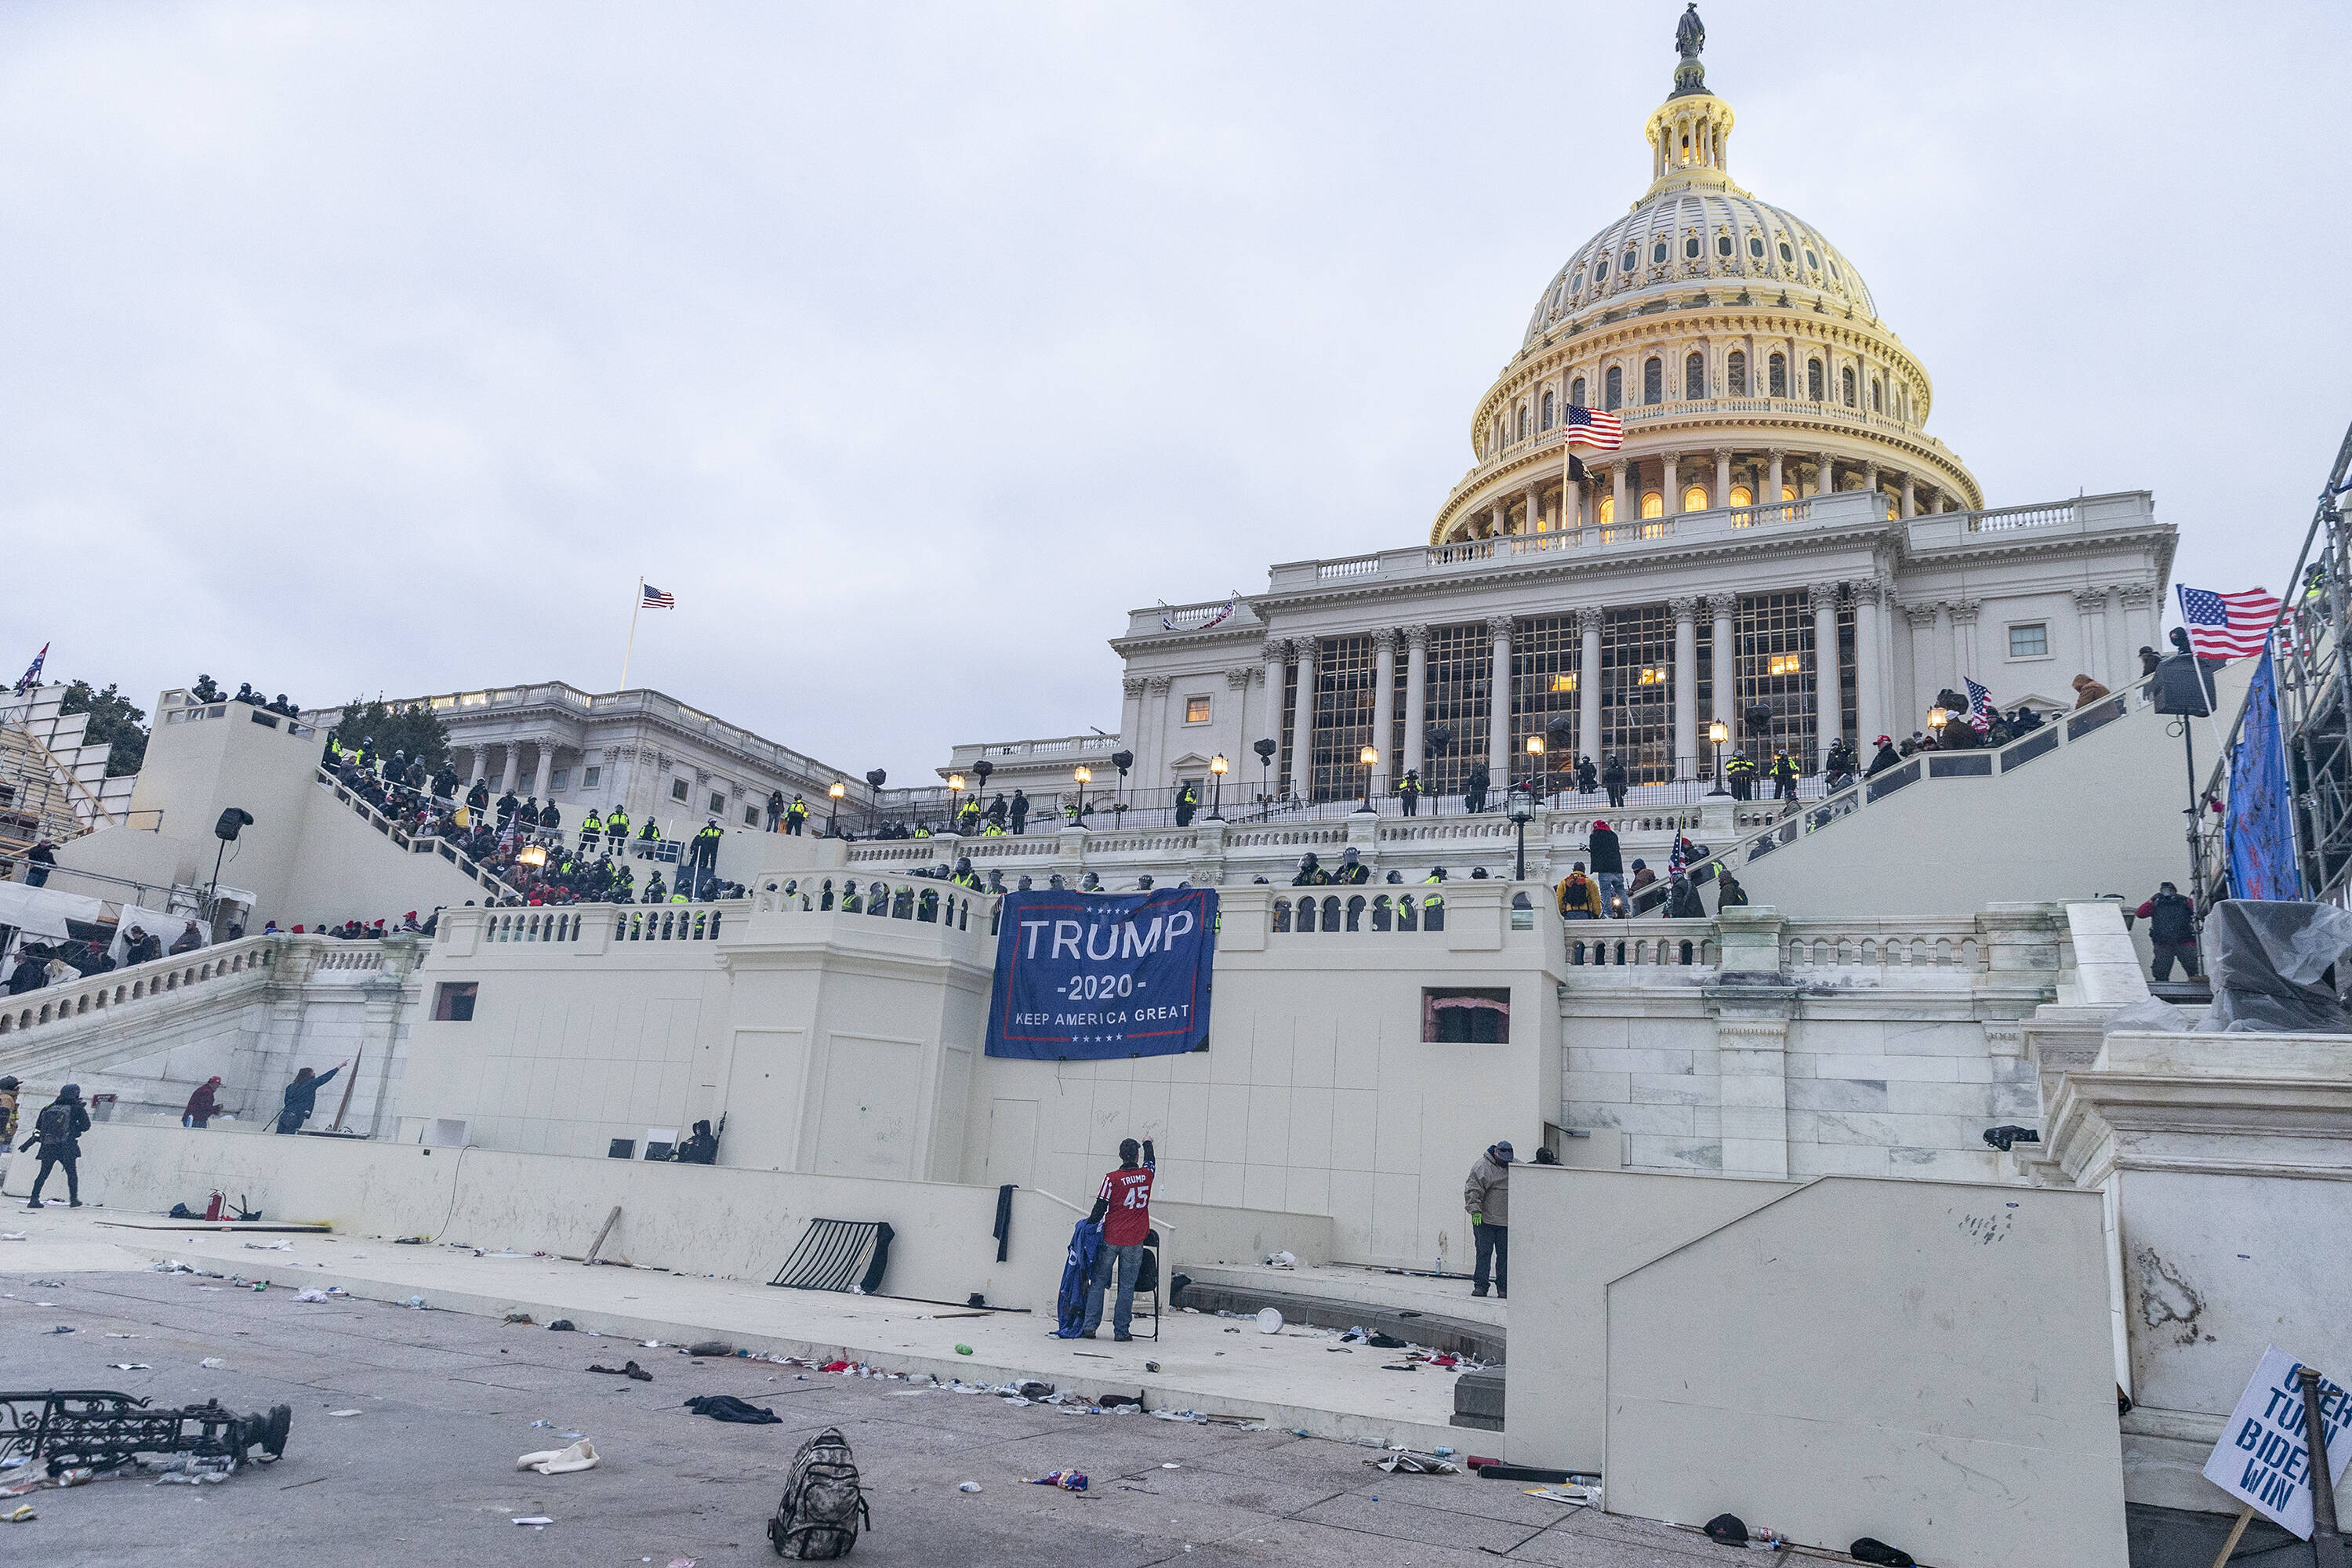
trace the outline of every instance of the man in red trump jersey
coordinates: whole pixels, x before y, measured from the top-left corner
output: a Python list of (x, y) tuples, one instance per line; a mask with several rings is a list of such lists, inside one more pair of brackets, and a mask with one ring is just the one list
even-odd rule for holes
[(1095, 1338), (1101, 1322), (1105, 1292), (1114, 1271), (1118, 1273), (1118, 1290), (1113, 1315), (1114, 1338), (1120, 1342), (1129, 1341), (1133, 1300), (1143, 1242), (1150, 1230), (1150, 1197), (1155, 1172), (1155, 1157), (1151, 1142), (1126, 1139), (1119, 1145), (1121, 1165), (1106, 1175), (1089, 1220), (1103, 1226), (1103, 1240), (1089, 1283), (1081, 1337)]

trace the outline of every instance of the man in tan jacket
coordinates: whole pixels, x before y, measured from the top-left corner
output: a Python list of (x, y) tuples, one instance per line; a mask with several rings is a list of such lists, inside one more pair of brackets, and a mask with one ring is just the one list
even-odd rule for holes
[(1473, 1166), (1465, 1182), (1465, 1199), (1473, 1225), (1475, 1256), (1473, 1296), (1485, 1297), (1488, 1291), (1490, 1265), (1496, 1296), (1507, 1299), (1507, 1172), (1516, 1153), (1507, 1139), (1490, 1146)]

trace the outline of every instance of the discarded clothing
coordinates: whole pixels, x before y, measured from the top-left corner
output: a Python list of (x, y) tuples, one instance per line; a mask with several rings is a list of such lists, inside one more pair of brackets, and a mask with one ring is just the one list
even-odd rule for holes
[(696, 1414), (728, 1423), (758, 1425), (781, 1424), (781, 1418), (770, 1409), (752, 1405), (736, 1396), (721, 1394), (693, 1397), (684, 1402), (685, 1406)]
[(545, 1325), (548, 1330), (553, 1331), (575, 1331), (573, 1323), (569, 1319), (557, 1319)]
[(592, 1443), (584, 1438), (563, 1449), (535, 1452), (519, 1457), (516, 1468), (534, 1470), (542, 1475), (570, 1473), (595, 1468), (601, 1461)]
[(1887, 1544), (1874, 1538), (1865, 1536), (1855, 1540), (1849, 1547), (1849, 1554), (1859, 1562), (1881, 1565), (1885, 1568), (1916, 1568), (1915, 1559), (1906, 1551)]
[(1025, 1479), (1027, 1484), (1052, 1486), (1073, 1492), (1086, 1492), (1088, 1488), (1088, 1478), (1082, 1472), (1073, 1469), (1060, 1469), (1040, 1478)]
[(1366, 1342), (1374, 1347), (1381, 1348), (1404, 1348), (1409, 1342), (1383, 1332), (1374, 1332), (1368, 1337)]
[(592, 1373), (614, 1375), (624, 1375), (633, 1380), (649, 1383), (653, 1381), (652, 1374), (640, 1367), (638, 1363), (632, 1360), (620, 1368), (614, 1368), (600, 1364), (592, 1364), (587, 1370)]
[(1365, 1461), (1388, 1473), (1456, 1475), (1461, 1473), (1459, 1467), (1441, 1456), (1408, 1451), (1392, 1451), (1377, 1459)]

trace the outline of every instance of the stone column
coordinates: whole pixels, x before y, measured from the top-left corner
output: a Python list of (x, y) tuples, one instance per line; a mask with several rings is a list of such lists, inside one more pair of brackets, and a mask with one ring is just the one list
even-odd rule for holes
[(1124, 679), (1122, 707), (1119, 734), (1124, 747), (1139, 754), (1143, 731), (1143, 700), (1146, 683), (1142, 678), (1130, 676)]
[(1255, 731), (1246, 735), (1244, 745), (1255, 763), (1254, 742), (1260, 739), (1273, 739), (1278, 743), (1282, 738), (1282, 707), (1286, 663), (1286, 645), (1282, 639), (1270, 639), (1263, 645), (1261, 655), (1262, 677), (1266, 694), (1263, 700), (1260, 721)]
[(1906, 471), (1902, 477), (1901, 516), (1906, 520), (1916, 514), (1916, 476)]
[(1955, 664), (1958, 673), (1965, 678), (1978, 677), (1980, 666), (1977, 638), (1979, 601), (1965, 600), (1951, 605), (1951, 615), (1954, 632)]
[(1879, 493), (1879, 470), (1875, 463), (1866, 463), (1864, 468), (1864, 479), (1863, 489), (1874, 496)]
[(1507, 531), (1507, 504), (1502, 497), (1498, 496), (1492, 504), (1490, 515), (1489, 537), (1504, 537)]
[(1291, 733), (1291, 751), (1290, 792), (1303, 801), (1311, 795), (1316, 673), (1317, 638), (1297, 638), (1291, 644), (1297, 686)]
[(1165, 674), (1147, 677), (1142, 734), (1139, 744), (1130, 743), (1129, 749), (1135, 752), (1135, 784), (1138, 788), (1154, 791), (1173, 786), (1166, 767), (1170, 757), (1168, 711), (1172, 678)]
[[(1562, 458), (1561, 479), (1562, 498), (1558, 526), (1563, 529), (1573, 529), (1581, 523), (1581, 485), (1573, 476), (1572, 465), (1577, 461), (1573, 447), (1567, 447)], [(1562, 417), (1565, 420), (1566, 396), (1565, 384), (1568, 378), (1563, 374), (1561, 394)]]
[(1240, 787), (1244, 776), (1243, 766), (1244, 760), (1255, 762), (1248, 749), (1250, 735), (1247, 721), (1248, 697), (1259, 673), (1255, 667), (1244, 666), (1225, 670), (1228, 692), (1226, 700), (1231, 710), (1225, 722), (1216, 727), (1224, 733), (1223, 744), (1219, 748), (1227, 759), (1229, 769), (1227, 783), (1230, 787)]
[(2155, 635), (2151, 616), (2155, 590), (2148, 584), (2122, 586), (2118, 591), (2126, 647), (2122, 669), (2126, 675), (2138, 668), (2137, 651), (2142, 646), (2152, 646)]
[[(1908, 716), (1894, 717), (1887, 728), (1896, 731), (1903, 722), (1910, 722), (1915, 730), (1924, 727), (1924, 715), (1942, 683), (1933, 647), (1938, 607), (1932, 603), (1906, 605), (1904, 610), (1911, 635), (1912, 698)], [(1911, 732), (1905, 730), (1896, 735), (1898, 742)]]
[(1879, 626), (1883, 612), (1884, 584), (1875, 578), (1851, 584), (1855, 607), (1856, 646), (1856, 747), (1866, 767), (1874, 737), (1885, 731)]
[[(1738, 595), (1733, 593), (1719, 593), (1711, 596), (1712, 626), (1712, 719), (1723, 721), (1733, 737), (1739, 733), (1737, 717), (1737, 678), (1738, 674), (1736, 619)], [(1709, 748), (1710, 767), (1714, 750)]]
[(1539, 531), (1542, 519), (1540, 489), (1538, 485), (1531, 482), (1526, 489), (1527, 516), (1522, 531), (1530, 534)]
[(1669, 601), (1674, 627), (1673, 733), (1675, 756), (1672, 775), (1678, 780), (1696, 777), (1701, 752), (1696, 708), (1696, 626), (1698, 600), (1694, 596), (1681, 596)]
[(1418, 773), (1424, 767), (1423, 731), (1425, 725), (1425, 694), (1426, 656), (1429, 630), (1424, 625), (1403, 628), (1408, 658), (1406, 686), (1402, 770)]
[(1815, 639), (1816, 729), (1818, 752), (1824, 755), (1830, 744), (1843, 737), (1843, 695), (1837, 633), (1837, 613), (1840, 584), (1834, 581), (1813, 584), (1809, 589), (1809, 600), (1813, 617)]
[(1663, 456), (1661, 490), (1664, 514), (1667, 516), (1678, 515), (1682, 510), (1678, 466), (1680, 454), (1670, 452)]
[(1834, 459), (1829, 453), (1819, 454), (1816, 494), (1832, 493), (1834, 487)]
[(468, 788), (473, 784), (482, 782), (486, 775), (488, 765), (488, 747), (478, 744), (470, 748)]
[(1492, 787), (1499, 793), (1512, 779), (1513, 757), (1511, 730), (1512, 617), (1506, 616), (1490, 616), (1486, 623), (1492, 640), (1492, 660), (1490, 684), (1488, 767)]
[(1375, 680), (1372, 743), (1381, 756), (1372, 772), (1371, 791), (1376, 802), (1389, 790), (1396, 760), (1391, 752), (1394, 710), (1394, 684), (1396, 633), (1392, 628), (1382, 628), (1372, 633), (1375, 656)]
[(1580, 661), (1578, 678), (1579, 707), (1578, 751), (1580, 756), (1591, 756), (1599, 766), (1601, 759), (1601, 637), (1604, 611), (1596, 605), (1576, 610), (1580, 637)]
[(1759, 499), (1776, 504), (1780, 503), (1784, 479), (1783, 467), (1785, 455), (1784, 449), (1769, 449), (1768, 453), (1769, 463), (1767, 489), (1769, 494)]
[(1732, 504), (1730, 499), (1732, 474), (1733, 452), (1727, 448), (1717, 448), (1714, 454), (1716, 460), (1716, 479), (1714, 502), (1717, 508), (1727, 508)]
[(514, 742), (509, 742), (504, 745), (501, 778), (499, 795), (513, 793), (519, 781), (520, 749)]
[(2073, 595), (2077, 610), (2084, 672), (2093, 679), (2107, 685), (2105, 673), (2106, 587), (2099, 586), (2075, 590)]
[(1612, 467), (1613, 499), (1613, 518), (1616, 525), (1622, 526), (1630, 521), (1627, 505), (1630, 461), (1622, 459)]

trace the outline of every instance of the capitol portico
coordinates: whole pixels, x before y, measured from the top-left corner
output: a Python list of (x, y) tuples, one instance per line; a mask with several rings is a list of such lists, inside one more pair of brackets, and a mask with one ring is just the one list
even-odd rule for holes
[[(1000, 784), (1066, 791), (1074, 764), (1130, 752), (1127, 799), (1149, 811), (1186, 783), (1231, 801), (1337, 802), (1389, 796), (1408, 770), (1435, 796), (1457, 795), (1482, 762), (1495, 791), (1537, 769), (1620, 756), (1636, 785), (1707, 778), (1717, 761), (1711, 724), (1759, 761), (1784, 747), (1812, 775), (1832, 742), (1920, 730), (1939, 692), (1978, 679), (2001, 706), (2071, 707), (2076, 675), (2114, 685), (2137, 669), (2137, 649), (2156, 640), (2177, 535), (2143, 490), (1988, 510), (1975, 477), (1925, 426), (1934, 401), (1930, 376), (1888, 325), (1854, 263), (1816, 228), (1734, 184), (1727, 163), (1734, 111), (1706, 88), (1695, 16), (1682, 33), (1671, 93), (1647, 121), (1651, 184), (1631, 209), (1580, 247), (1540, 294), (1522, 342), (1471, 412), (1469, 469), (1441, 502), (1423, 544), (1272, 567), (1266, 591), (1236, 600), (1139, 610), (1112, 645), (1127, 665), (1118, 738), (962, 745), (941, 774), (991, 758)], [(1623, 426), (1616, 449), (1569, 444), (1570, 406), (1612, 413)]]

